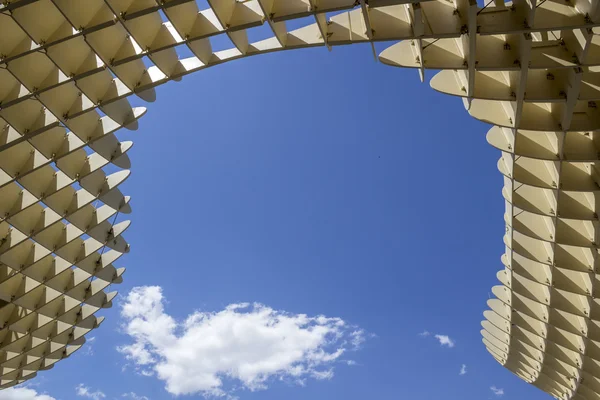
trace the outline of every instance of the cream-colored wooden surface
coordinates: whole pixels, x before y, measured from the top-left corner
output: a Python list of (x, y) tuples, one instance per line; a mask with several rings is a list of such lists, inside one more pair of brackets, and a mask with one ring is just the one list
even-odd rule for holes
[[(378, 56), (382, 64), (416, 69), (423, 81), (427, 69), (442, 70), (430, 82), (435, 90), (462, 98), (470, 115), (493, 125), (487, 135), (488, 142), (502, 152), (498, 167), (504, 179), (506, 250), (501, 258), (502, 268), (482, 323), (483, 342), (492, 356), (513, 373), (559, 399), (600, 399), (600, 166), (600, 109), (600, 0), (520, 0), (509, 3), (493, 0), (482, 8), (473, 0), (208, 0), (209, 9), (202, 9), (192, 0), (0, 0), (0, 389), (24, 382), (83, 346), (85, 334), (103, 322), (93, 313), (110, 305), (115, 293), (104, 293), (110, 284), (120, 282), (124, 269), (112, 266), (129, 248), (122, 235), (130, 222), (115, 223), (117, 215), (130, 213), (129, 200), (117, 187), (129, 176), (131, 142), (121, 142), (114, 134), (121, 128), (134, 129), (146, 109), (132, 107), (126, 98), (133, 94), (150, 103), (156, 98), (154, 87), (199, 70), (244, 57), (275, 51), (366, 42), (397, 41)], [(267, 25), (273, 36), (257, 42), (249, 42), (248, 30)], [(232, 41), (232, 48), (213, 52), (211, 37), (224, 34)], [(288, 30), (287, 21), (310, 18), (304, 27)], [(111, 163), (122, 170), (107, 176), (102, 168)]]

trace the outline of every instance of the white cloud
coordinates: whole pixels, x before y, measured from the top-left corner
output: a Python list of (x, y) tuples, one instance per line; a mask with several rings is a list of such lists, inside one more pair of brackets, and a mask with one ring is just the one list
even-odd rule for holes
[(423, 337), (427, 337), (430, 336), (430, 332), (426, 330), (424, 331), (420, 333), (419, 332), (419, 336)]
[(459, 375), (463, 376), (461, 375), (466, 375), (467, 373), (467, 366), (464, 364), (462, 364), (459, 374)]
[(125, 393), (121, 396), (124, 398), (128, 398), (134, 400), (150, 400), (148, 397), (139, 395), (133, 392), (128, 392), (130, 393)]
[(351, 343), (354, 348), (355, 349), (359, 349), (364, 342), (366, 341), (365, 336), (365, 331), (361, 329), (357, 329), (350, 333)]
[(348, 324), (339, 318), (315, 317), (278, 311), (261, 304), (233, 304), (218, 312), (194, 312), (180, 323), (165, 312), (162, 288), (156, 287), (135, 287), (128, 295), (121, 311), (124, 332), (133, 338), (133, 343), (117, 348), (143, 374), (155, 373), (157, 377), (165, 382), (167, 391), (173, 395), (196, 394), (207, 396), (226, 396), (236, 389), (226, 388), (223, 379), (234, 380), (234, 386), (251, 390), (264, 390), (271, 379), (290, 381), (303, 385), (308, 377), (319, 380), (331, 379), (334, 373), (333, 364), (345, 362), (340, 358), (343, 354), (356, 349), (364, 342), (364, 331)]
[(35, 390), (26, 386), (22, 386), (24, 387), (10, 388), (0, 391), (0, 400), (56, 400), (55, 398), (48, 395), (39, 393)]
[(499, 397), (504, 395), (504, 390), (502, 388), (498, 388), (495, 386), (491, 386), (490, 389), (495, 395)]
[(455, 345), (455, 343), (449, 336), (445, 335), (436, 334), (435, 337), (439, 342), (441, 346), (446, 346), (450, 348), (453, 348)]
[(98, 390), (97, 391), (93, 391), (88, 387), (83, 384), (80, 384), (75, 388), (77, 396), (85, 397), (89, 398), (93, 400), (99, 400), (103, 398), (106, 398), (106, 395), (102, 392)]
[(86, 339), (86, 343), (84, 347), (77, 354), (85, 356), (92, 356), (96, 353), (94, 353), (94, 348), (92, 344), (93, 343), (95, 342), (96, 338), (97, 337), (91, 337)]

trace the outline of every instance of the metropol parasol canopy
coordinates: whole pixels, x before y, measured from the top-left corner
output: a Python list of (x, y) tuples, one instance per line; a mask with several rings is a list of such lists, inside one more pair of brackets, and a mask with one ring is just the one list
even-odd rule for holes
[[(600, 0), (490, 0), (485, 6), (469, 0), (103, 0), (0, 0), (0, 389), (26, 381), (83, 346), (86, 335), (103, 321), (93, 314), (110, 306), (116, 294), (104, 292), (111, 284), (121, 282), (124, 269), (112, 265), (130, 249), (122, 235), (130, 221), (115, 223), (118, 215), (130, 213), (129, 200), (117, 187), (129, 176), (131, 142), (118, 140), (115, 134), (120, 128), (135, 129), (147, 109), (129, 105), (130, 94), (152, 103), (155, 87), (193, 72), (243, 57), (282, 50), (386, 41), (394, 43), (377, 57), (386, 65), (416, 69), (423, 81), (425, 69), (441, 70), (430, 82), (435, 90), (462, 98), (471, 116), (493, 125), (487, 135), (488, 142), (502, 152), (498, 167), (504, 179), (506, 235), (501, 271), (482, 324), (483, 343), (494, 358), (509, 370), (558, 399), (600, 399), (600, 276), (600, 209), (600, 116)], [(233, 47), (213, 52), (210, 37), (226, 34)], [(258, 26), (269, 30), (269, 38), (252, 43), (247, 33)], [(103, 168), (111, 163), (119, 171), (107, 175)]]

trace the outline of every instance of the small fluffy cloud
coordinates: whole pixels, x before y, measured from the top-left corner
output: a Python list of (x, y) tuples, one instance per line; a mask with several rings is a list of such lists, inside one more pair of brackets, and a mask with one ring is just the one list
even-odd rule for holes
[(467, 366), (464, 364), (462, 364), (459, 374), (459, 375), (463, 376), (461, 375), (466, 375), (467, 373)]
[(133, 392), (128, 392), (130, 393), (125, 393), (121, 396), (124, 398), (126, 398), (134, 400), (150, 400), (148, 397), (139, 395)]
[(50, 396), (46, 394), (40, 394), (35, 390), (26, 386), (22, 386), (24, 387), (10, 388), (0, 391), (0, 400), (56, 400), (55, 398)]
[[(432, 336), (438, 340), (441, 346), (445, 346), (451, 348), (452, 348), (456, 345), (455, 344), (454, 340), (449, 337), (448, 335), (436, 334)], [(418, 334), (421, 337), (429, 337), (433, 335), (428, 331), (426, 330)]]
[(119, 351), (144, 375), (154, 375), (165, 382), (166, 390), (173, 395), (200, 394), (206, 396), (230, 396), (233, 389), (226, 387), (225, 380), (239, 388), (254, 390), (266, 389), (272, 379), (289, 381), (304, 385), (308, 378), (324, 380), (334, 377), (334, 363), (344, 363), (342, 355), (359, 348), (365, 340), (365, 332), (348, 324), (340, 318), (330, 318), (323, 316), (312, 317), (302, 314), (292, 314), (276, 310), (261, 304), (233, 304), (218, 312), (194, 312), (183, 321), (177, 321), (165, 312), (162, 288), (156, 287), (135, 287), (128, 295), (121, 309), (124, 332), (133, 339), (132, 343), (118, 347)]
[(504, 395), (504, 390), (502, 388), (498, 388), (495, 386), (491, 386), (490, 389), (496, 396), (500, 397)]
[(95, 342), (96, 338), (94, 337), (89, 337), (91, 338), (87, 338), (85, 346), (76, 354), (86, 356), (92, 356), (96, 353), (94, 353), (94, 348), (92, 344)]
[(107, 397), (106, 396), (103, 392), (102, 392), (98, 390), (97, 391), (93, 391), (88, 387), (83, 384), (80, 384), (75, 388), (77, 396), (79, 396), (89, 398), (93, 400), (100, 400)]
[(436, 334), (435, 337), (439, 342), (441, 346), (446, 346), (450, 348), (453, 348), (455, 345), (455, 343), (449, 336), (445, 335)]

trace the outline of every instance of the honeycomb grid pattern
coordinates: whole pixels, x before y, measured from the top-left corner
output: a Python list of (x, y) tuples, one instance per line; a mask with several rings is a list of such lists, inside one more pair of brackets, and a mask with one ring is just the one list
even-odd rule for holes
[[(276, 51), (310, 47), (370, 43), (376, 57), (374, 42), (397, 42), (378, 55), (382, 64), (417, 70), (423, 81), (426, 69), (441, 70), (430, 82), (435, 90), (462, 98), (471, 116), (493, 125), (486, 138), (503, 154), (497, 166), (504, 177), (506, 236), (502, 270), (482, 326), (483, 343), (495, 359), (512, 372), (558, 399), (600, 399), (600, 261), (597, 253), (600, 242), (600, 137), (595, 131), (600, 129), (600, 36), (599, 0), (491, 0), (482, 7), (472, 0), (145, 0), (0, 0), (0, 389), (26, 381), (83, 346), (85, 335), (103, 321), (93, 313), (110, 306), (116, 293), (105, 292), (112, 283), (120, 283), (124, 269), (112, 265), (130, 249), (122, 235), (130, 221), (117, 222), (118, 217), (131, 211), (128, 198), (117, 188), (129, 175), (131, 142), (117, 139), (119, 129), (135, 130), (146, 108), (132, 107), (127, 97), (134, 95), (150, 103), (156, 98), (154, 87), (199, 70), (244, 57)], [(213, 51), (213, 39), (225, 36), (232, 48)], [(252, 42), (253, 30), (268, 26), (269, 38)], [(108, 175), (103, 168), (110, 164), (119, 171)]]

